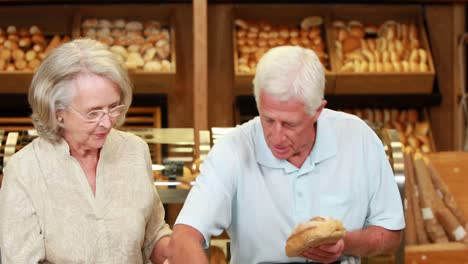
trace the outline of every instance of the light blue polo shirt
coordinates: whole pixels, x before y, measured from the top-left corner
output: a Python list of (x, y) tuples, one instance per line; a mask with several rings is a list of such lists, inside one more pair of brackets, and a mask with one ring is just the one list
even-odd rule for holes
[[(210, 152), (203, 164), (200, 175), (189, 194), (176, 223), (189, 225), (199, 230), (208, 242), (213, 235), (220, 235), (225, 228), (231, 239), (232, 264), (258, 263), (276, 263), (298, 261), (305, 261), (301, 258), (288, 258), (285, 254), (285, 246), (287, 238), (298, 223), (316, 216), (330, 216), (342, 221), (347, 230), (357, 230), (369, 225), (380, 226), (390, 230), (399, 230), (405, 227), (402, 205), (395, 179), (381, 142), (375, 133), (361, 120), (355, 116), (330, 110), (325, 108), (318, 119), (316, 142), (310, 155), (299, 169), (285, 160), (280, 160), (273, 156), (265, 141), (259, 117), (255, 118), (239, 127), (218, 142)], [(359, 258), (347, 258), (353, 263)]]

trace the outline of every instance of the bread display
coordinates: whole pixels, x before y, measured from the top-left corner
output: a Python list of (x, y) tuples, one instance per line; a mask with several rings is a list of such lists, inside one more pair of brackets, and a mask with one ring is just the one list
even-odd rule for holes
[(421, 33), (415, 23), (402, 23), (392, 20), (388, 20), (380, 25), (371, 24), (367, 24), (357, 20), (351, 20), (346, 22), (341, 20), (335, 20), (333, 23), (333, 32), (339, 72), (368, 73), (376, 72), (379, 73), (406, 73), (429, 72), (430, 68), (428, 58), (428, 52), (422, 44)]
[(430, 136), (431, 134), (429, 121), (416, 109), (376, 109), (366, 108), (364, 109), (343, 109), (344, 112), (350, 113), (370, 122), (377, 128), (383, 128), (396, 129), (399, 134), (401, 143), (405, 146), (409, 146), (416, 151), (427, 153), (434, 151), (432, 141)]
[(17, 131), (8, 131), (0, 129), (0, 185), (1, 187), (2, 174), (2, 170), (6, 165), (9, 160), (13, 154), (17, 152), (29, 143), (38, 136), (36, 129)]
[(10, 25), (5, 28), (0, 28), (0, 71), (35, 71), (39, 66), (41, 62), (51, 50), (70, 40), (68, 36), (61, 37), (60, 35), (54, 35), (50, 38), (44, 34), (42, 29), (35, 25), (28, 28), (24, 27), (17, 27), (13, 25)]
[(84, 19), (81, 25), (81, 36), (96, 39), (108, 46), (110, 49), (129, 70), (141, 70), (153, 72), (169, 72), (174, 71), (171, 56), (173, 51), (171, 49), (171, 39), (170, 28), (155, 20), (150, 20), (145, 22), (137, 21), (127, 21), (123, 19), (110, 20), (104, 19)]
[(254, 73), (257, 64), (261, 57), (271, 48), (284, 45), (295, 45), (311, 49), (315, 52), (325, 67), (329, 69), (329, 60), (325, 45), (325, 39), (323, 29), (323, 18), (319, 16), (311, 16), (303, 19), (299, 25), (274, 25), (266, 21), (248, 21), (239, 18), (234, 20), (235, 32), (234, 38), (235, 40), (234, 48), (236, 49), (237, 53), (236, 61), (237, 73)]
[(312, 247), (316, 247), (325, 244), (334, 244), (345, 235), (346, 230), (342, 224), (341, 221), (333, 219), (329, 217), (314, 217), (307, 221), (297, 225), (287, 240), (285, 249), (287, 257), (298, 257), (305, 250)]
[[(444, 243), (449, 241), (464, 242), (468, 242), (466, 226), (466, 219), (450, 191), (437, 170), (426, 156), (418, 152), (414, 152), (411, 148), (407, 147), (404, 154), (405, 162), (405, 171), (408, 178), (406, 189), (412, 190), (408, 199), (412, 201), (412, 212), (413, 218), (410, 218), (408, 213), (409, 207), (405, 206), (406, 214), (407, 229), (411, 227), (415, 229), (413, 233), (417, 234), (411, 240), (407, 241), (407, 245), (434, 243)], [(407, 234), (411, 234), (414, 230), (407, 230)]]

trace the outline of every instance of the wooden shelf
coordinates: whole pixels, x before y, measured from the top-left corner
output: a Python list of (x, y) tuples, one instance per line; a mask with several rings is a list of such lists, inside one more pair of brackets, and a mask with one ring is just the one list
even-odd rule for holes
[[(429, 95), (419, 94), (415, 94), (397, 95), (393, 94), (383, 95), (326, 95), (325, 98), (328, 102), (326, 107), (331, 109), (344, 108), (417, 108), (437, 106), (441, 103), (442, 97), (439, 93), (427, 94)], [(254, 97), (251, 95), (245, 96), (237, 96), (236, 101), (236, 107), (239, 109), (240, 113), (245, 113), (251, 115), (258, 115)]]
[[(254, 74), (237, 74), (234, 78), (234, 94), (237, 96), (244, 96), (253, 95), (253, 82)], [(335, 75), (327, 72), (326, 75), (326, 85), (325, 92), (326, 94), (333, 93), (334, 84), (335, 80)]]
[(139, 71), (137, 72), (130, 72), (129, 74), (131, 79), (134, 86), (134, 93), (139, 94), (166, 94), (170, 93), (171, 89), (174, 85), (175, 79), (175, 73), (156, 73)]
[[(158, 73), (138, 71), (129, 73), (131, 79), (134, 86), (134, 93), (139, 94), (168, 94), (173, 86), (175, 79), (175, 73)], [(5, 94), (27, 94), (33, 76), (33, 72), (0, 72), (0, 93)]]
[(382, 108), (414, 108), (431, 107), (440, 105), (442, 98), (441, 94), (435, 93), (430, 94), (393, 94), (371, 95), (364, 94), (350, 95), (326, 95), (325, 98), (328, 102), (327, 107), (332, 108), (355, 108), (359, 107)]
[(29, 89), (30, 84), (33, 76), (33, 72), (0, 72), (0, 93), (19, 94), (27, 94)]
[(451, 243), (430, 244), (426, 245), (416, 246), (407, 246), (405, 249), (405, 263), (418, 264), (423, 264), (455, 263), (468, 263), (468, 247), (462, 243), (451, 242)]
[[(467, 178), (465, 173), (468, 168), (468, 153), (464, 152), (438, 152), (427, 155), (448, 186), (450, 191), (464, 214), (468, 217), (468, 196), (466, 192), (466, 182)], [(411, 246), (407, 246), (405, 250), (405, 262), (414, 264), (459, 263), (468, 263), (468, 246), (462, 243), (452, 242), (447, 243), (443, 243)]]
[[(7, 25), (26, 26), (37, 25), (43, 29), (46, 36), (51, 36), (55, 34), (72, 36), (75, 38), (81, 36), (80, 32), (82, 20), (88, 18), (96, 18), (115, 19), (120, 18), (128, 20), (126, 21), (137, 20), (143, 22), (156, 19), (171, 29), (171, 55), (170, 59), (172, 68), (170, 72), (152, 72), (140, 70), (128, 71), (134, 87), (135, 94), (168, 94), (174, 87), (176, 72), (176, 54), (174, 24), (174, 13), (177, 8), (173, 5), (91, 5), (70, 6), (48, 5), (40, 5), (38, 6), (9, 6), (3, 7), (0, 11), (0, 26), (4, 27)], [(0, 71), (0, 94), (27, 94), (33, 75), (33, 71), (16, 71), (12, 72)]]
[[(371, 24), (379, 26), (389, 21), (393, 21), (407, 25), (414, 24), (418, 28), (420, 48), (426, 51), (428, 71), (422, 72), (341, 72), (343, 62), (338, 59), (337, 50), (335, 45), (330, 45), (336, 36), (331, 37), (329, 43), (330, 56), (332, 60), (332, 70), (336, 75), (335, 94), (431, 94), (435, 76), (435, 69), (422, 15), (422, 9), (420, 5), (408, 5), (404, 6), (384, 5), (350, 5), (345, 8), (338, 6), (332, 6), (329, 21), (349, 21), (356, 20), (366, 24)], [(327, 24), (327, 31), (331, 34), (334, 30), (333, 25)]]

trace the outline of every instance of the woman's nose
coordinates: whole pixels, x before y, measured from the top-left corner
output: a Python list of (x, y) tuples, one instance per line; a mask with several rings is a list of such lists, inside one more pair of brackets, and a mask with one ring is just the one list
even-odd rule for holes
[(105, 113), (101, 119), (100, 118), (99, 125), (104, 127), (106, 128), (110, 128), (112, 125), (112, 121), (110, 116), (109, 113)]

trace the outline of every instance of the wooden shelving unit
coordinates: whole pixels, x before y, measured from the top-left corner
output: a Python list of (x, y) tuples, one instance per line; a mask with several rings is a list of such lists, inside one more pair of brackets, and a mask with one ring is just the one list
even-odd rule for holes
[[(154, 73), (132, 72), (130, 74), (135, 86), (136, 97), (146, 98), (145, 107), (150, 105), (154, 95), (162, 95), (167, 102), (167, 127), (193, 127), (197, 123), (200, 128), (234, 126), (236, 104), (243, 100), (250, 100), (250, 106), (241, 105), (244, 109), (255, 106), (252, 99), (252, 75), (236, 75), (233, 60), (234, 49), (232, 35), (232, 21), (245, 9), (248, 16), (254, 16), (273, 3), (289, 10), (298, 9), (292, 14), (304, 16), (314, 9), (313, 5), (330, 5), (325, 1), (302, 1), (298, 6), (287, 1), (272, 1), (267, 5), (251, 5), (251, 1), (206, 1), (164, 1), (156, 4), (152, 1), (108, 1), (102, 0), (96, 5), (96, 1), (86, 0), (65, 1), (55, 0), (44, 1), (0, 0), (0, 25), (4, 26), (8, 24), (29, 25), (33, 22), (47, 24), (46, 31), (50, 33), (71, 33), (76, 13), (79, 9), (85, 16), (106, 14), (110, 17), (125, 15), (136, 17), (161, 16), (168, 20), (174, 28), (175, 45), (174, 49), (177, 59), (174, 73)], [(326, 94), (330, 106), (350, 106), (367, 105), (385, 107), (429, 107), (433, 133), (438, 150), (452, 150), (461, 144), (457, 139), (463, 125), (456, 122), (461, 115), (457, 111), (461, 85), (459, 76), (465, 70), (458, 63), (459, 54), (457, 45), (458, 37), (465, 31), (466, 13), (466, 1), (446, 1), (442, 0), (426, 1), (421, 0), (410, 2), (421, 7), (422, 18), (427, 26), (427, 41), (432, 53), (433, 65), (436, 77), (433, 92), (425, 95), (405, 94), (383, 94), (379, 95), (359, 94), (340, 95)], [(26, 95), (33, 72), (17, 73), (0, 73), (0, 98), (17, 98), (13, 101), (3, 102), (0, 109), (13, 108), (16, 101), (26, 104)], [(465, 249), (452, 245), (448, 248), (423, 247), (408, 249), (408, 259), (420, 263), (422, 254), (430, 257), (436, 255), (445, 261), (460, 260), (467, 261), (464, 257)], [(383, 4), (395, 4), (395, 8), (404, 8), (408, 1), (358, 1), (377, 7)], [(276, 11), (279, 19), (283, 16), (293, 16), (285, 12)], [(207, 32), (200, 35), (195, 29), (207, 27)], [(206, 18), (200, 19), (200, 14), (204, 14)], [(193, 27), (197, 16), (197, 26)], [(274, 11), (269, 16), (275, 17)], [(356, 80), (358, 86), (361, 80)]]

